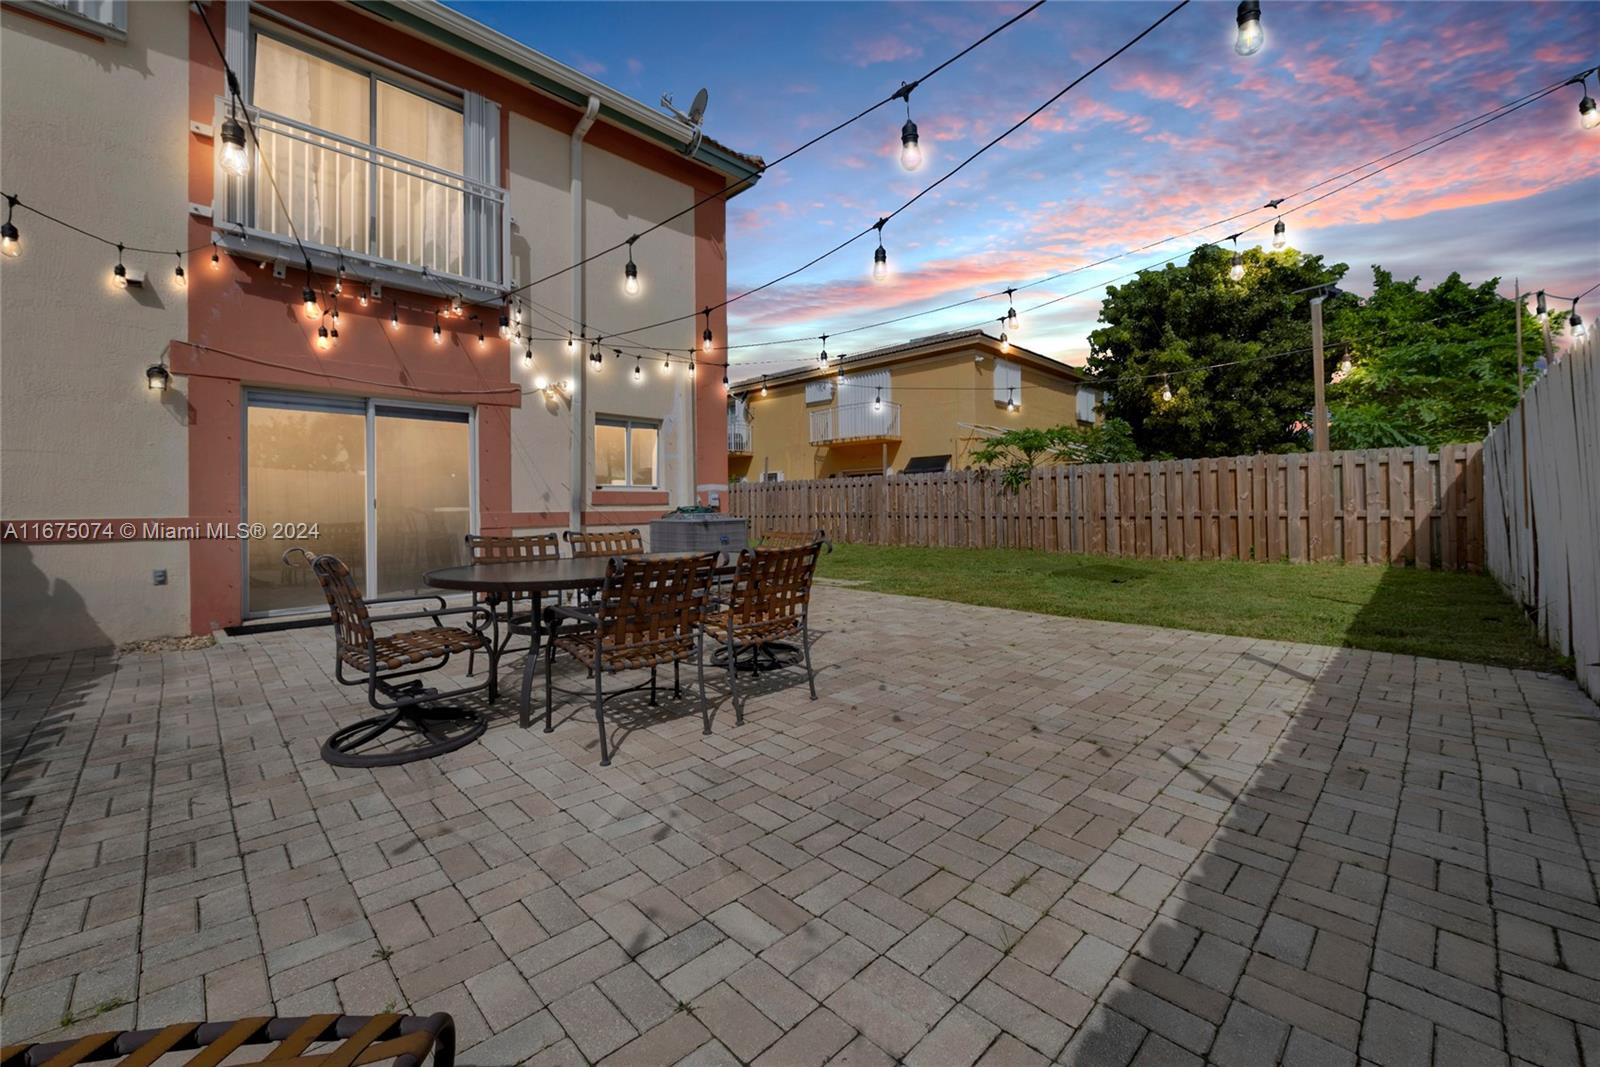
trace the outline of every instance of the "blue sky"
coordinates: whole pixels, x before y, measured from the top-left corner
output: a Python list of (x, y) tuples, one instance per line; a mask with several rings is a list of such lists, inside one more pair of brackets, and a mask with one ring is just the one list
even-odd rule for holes
[[(872, 283), (870, 237), (787, 282), (729, 307), (732, 343), (807, 340), (733, 352), (752, 373), (811, 358), (824, 331), (834, 355), (999, 318), (1004, 298), (847, 335), (846, 330), (1070, 270), (1284, 196), (1600, 62), (1600, 3), (1263, 3), (1266, 47), (1252, 58), (1233, 54), (1234, 4), (1196, 2), (892, 222), (883, 235), (893, 269), (888, 283)], [(668, 90), (684, 106), (702, 84), (710, 90), (706, 132), (739, 149), (771, 159), (921, 74), (1022, 9), (1021, 3), (456, 3), (467, 14), (650, 105)], [(1350, 264), (1349, 289), (1366, 289), (1372, 263), (1431, 284), (1457, 269), (1471, 282), (1494, 276), (1568, 294), (1600, 281), (1600, 131), (1578, 128), (1578, 86), (1568, 86), (1506, 118), (1287, 217), (1290, 245)], [(1072, 3), (1052, 1), (918, 88), (911, 99), (927, 159), (913, 174), (898, 166), (901, 105), (888, 106), (772, 171), (729, 205), (730, 296), (789, 270), (888, 213), (1160, 16), (1169, 3)], [(1054, 358), (1081, 363), (1106, 282), (1252, 224), (1240, 246), (1269, 241), (1273, 215), (1260, 211), (1236, 222), (1017, 293), (1017, 308), (1064, 297), (1024, 321), (1020, 341)], [(1286, 211), (1333, 186), (1285, 202)]]

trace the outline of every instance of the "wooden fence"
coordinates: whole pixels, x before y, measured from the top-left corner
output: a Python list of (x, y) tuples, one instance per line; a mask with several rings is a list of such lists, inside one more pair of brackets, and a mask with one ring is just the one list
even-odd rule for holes
[(749, 519), (753, 537), (770, 530), (822, 528), (840, 542), (951, 547), (1004, 547), (1156, 558), (1367, 562), (1478, 570), (1484, 559), (1481, 445), (1446, 446), (1434, 455), (1421, 448), (1040, 468), (1017, 493), (1003, 488), (997, 475), (975, 471), (734, 485), (728, 494), (732, 513)]
[(1575, 659), (1577, 682), (1592, 696), (1600, 700), (1600, 366), (1593, 340), (1575, 347), (1526, 392), (1513, 415), (1492, 430), (1484, 446), (1487, 567), (1504, 587), (1532, 614), (1542, 636), (1552, 648)]

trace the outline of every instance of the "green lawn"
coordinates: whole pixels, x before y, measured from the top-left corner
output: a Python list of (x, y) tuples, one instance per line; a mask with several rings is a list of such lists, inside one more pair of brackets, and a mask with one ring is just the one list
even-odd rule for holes
[(870, 590), (1066, 616), (1173, 627), (1210, 632), (1561, 671), (1565, 663), (1538, 640), (1532, 628), (1488, 575), (1332, 564), (1299, 564), (1121, 559), (1019, 550), (883, 547), (841, 544), (821, 560), (820, 577), (853, 581)]

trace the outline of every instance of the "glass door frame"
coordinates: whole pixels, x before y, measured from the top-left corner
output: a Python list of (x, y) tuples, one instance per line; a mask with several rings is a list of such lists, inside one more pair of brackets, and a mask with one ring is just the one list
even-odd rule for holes
[[(405, 418), (405, 409), (465, 414), (468, 430), (469, 533), (481, 533), (479, 505), (478, 456), (478, 413), (475, 406), (445, 404), (398, 398), (357, 397), (290, 390), (246, 387), (240, 409), (240, 520), (248, 524), (249, 446), (249, 412), (253, 401), (266, 400), (262, 406), (272, 406), (270, 398), (293, 397), (307, 409), (356, 414), (349, 407), (352, 402), (364, 404), (365, 498), (363, 509), (365, 566), (363, 595), (369, 599), (378, 597), (378, 575), (376, 501), (377, 482), (376, 421), (382, 408), (392, 409), (382, 417)], [(251, 611), (249, 601), (249, 551), (240, 552), (241, 592), (241, 618), (250, 619), (303, 615), (320, 611), (320, 605)]]

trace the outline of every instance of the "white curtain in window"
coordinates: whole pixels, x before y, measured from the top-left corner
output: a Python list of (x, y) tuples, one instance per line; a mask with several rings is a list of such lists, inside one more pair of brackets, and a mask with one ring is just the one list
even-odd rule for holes
[(378, 177), (379, 255), (393, 260), (424, 264), (432, 269), (455, 274), (463, 274), (465, 196), (458, 183), (434, 172), (440, 170), (459, 175), (463, 169), (463, 113), (387, 82), (377, 82), (377, 145), (386, 155)]
[[(463, 170), (467, 177), (488, 185), (500, 185), (500, 109), (498, 104), (478, 94), (467, 92), (463, 101), (465, 157)], [(467, 272), (477, 277), (493, 278), (501, 277), (504, 263), (500, 214), (482, 200), (468, 196), (466, 208), (467, 250)]]
[[(289, 217), (293, 218), (307, 240), (360, 252), (367, 251), (370, 163), (336, 138), (303, 131), (275, 131), (270, 116), (257, 125), (265, 168), (258, 168), (255, 193), (257, 226), (275, 232), (290, 233)], [(267, 36), (257, 36), (253, 105), (263, 110), (351, 141), (368, 142), (370, 127), (370, 77)], [(288, 217), (278, 202), (278, 193), (287, 201)], [(275, 195), (267, 168), (278, 184)]]

